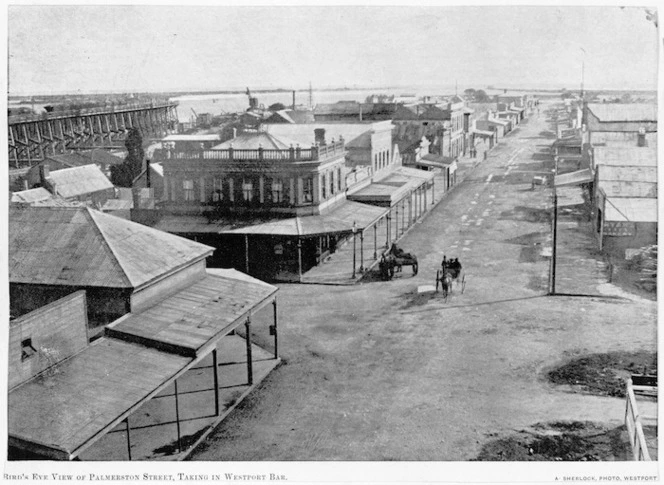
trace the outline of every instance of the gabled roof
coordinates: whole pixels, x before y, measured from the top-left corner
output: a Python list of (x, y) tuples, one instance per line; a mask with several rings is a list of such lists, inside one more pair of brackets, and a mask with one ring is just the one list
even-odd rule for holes
[[(226, 150), (232, 147), (234, 149), (256, 149), (260, 148), (269, 149), (288, 149), (292, 146), (295, 147), (298, 143), (281, 136), (277, 136), (266, 131), (261, 131), (257, 132), (245, 132), (232, 139), (211, 148), (213, 150)], [(313, 129), (312, 131), (312, 140), (313, 138)]]
[[(339, 142), (340, 137), (343, 137), (347, 146), (352, 144), (355, 139), (366, 133), (373, 131), (392, 131), (393, 126), (389, 120), (369, 123), (318, 123), (296, 124), (278, 124), (264, 125), (263, 127), (267, 132), (280, 138), (287, 138), (300, 144), (301, 147), (307, 147), (312, 145), (315, 141), (315, 137), (314, 130), (321, 128), (325, 130), (325, 138), (327, 143), (330, 143), (332, 139)], [(361, 144), (366, 141), (357, 141)]]
[(610, 180), (619, 181), (652, 182), (657, 182), (657, 167), (625, 166), (621, 166), (601, 165), (596, 168), (596, 173), (598, 181)]
[(9, 280), (13, 283), (124, 288), (137, 288), (155, 279), (212, 253), (213, 248), (85, 207), (32, 207), (11, 205), (9, 212)]
[(657, 106), (654, 104), (638, 104), (632, 103), (628, 104), (614, 103), (608, 103), (594, 104), (587, 104), (589, 110), (602, 122), (618, 122), (622, 121), (633, 122), (657, 122)]
[(82, 166), (58, 170), (50, 172), (49, 178), (55, 185), (56, 194), (66, 198), (75, 197), (114, 188), (112, 183), (96, 165), (91, 164)]
[(394, 120), (417, 120), (420, 111), (424, 111), (424, 108), (420, 108), (417, 104), (409, 105), (404, 105), (400, 104), (399, 106), (398, 104), (393, 117)]
[(652, 147), (617, 147), (611, 146), (599, 147), (595, 146), (593, 150), (594, 161), (595, 165), (635, 166), (648, 166), (657, 167), (657, 149)]
[(47, 200), (52, 198), (53, 196), (49, 191), (42, 187), (12, 193), (11, 202), (30, 203)]

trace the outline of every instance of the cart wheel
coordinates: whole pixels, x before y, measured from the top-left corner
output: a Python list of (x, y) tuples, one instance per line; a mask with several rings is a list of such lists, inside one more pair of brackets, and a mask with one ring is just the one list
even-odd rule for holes
[(440, 279), (440, 270), (437, 270), (435, 283), (436, 291), (437, 293), (438, 291), (438, 290)]
[(413, 275), (417, 275), (418, 271), (418, 263), (414, 263), (412, 266), (413, 271)]

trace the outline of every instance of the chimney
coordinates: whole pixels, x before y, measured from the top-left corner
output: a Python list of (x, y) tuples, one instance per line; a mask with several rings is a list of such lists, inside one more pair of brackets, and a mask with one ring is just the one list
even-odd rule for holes
[(324, 146), (326, 145), (325, 136), (325, 129), (323, 128), (316, 128), (314, 131), (315, 139), (315, 143), (319, 145), (320, 146)]
[(233, 135), (233, 139), (237, 137), (237, 128), (233, 127), (232, 131)]
[(45, 180), (50, 177), (50, 174), (49, 165), (45, 163), (39, 166), (39, 175), (41, 185), (45, 187), (48, 182)]
[(151, 174), (150, 159), (147, 159), (146, 157), (146, 187), (149, 188), (151, 187), (151, 180), (150, 178)]
[(296, 92), (294, 89), (292, 92), (292, 110), (295, 110), (296, 102)]
[(645, 147), (647, 146), (646, 133), (645, 128), (640, 128), (637, 137), (637, 146), (640, 147)]

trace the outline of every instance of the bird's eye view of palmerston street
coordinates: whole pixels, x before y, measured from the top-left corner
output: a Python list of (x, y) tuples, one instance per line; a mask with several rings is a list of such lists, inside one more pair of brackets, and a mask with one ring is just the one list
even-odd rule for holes
[[(431, 481), (509, 482), (524, 470), (538, 470), (537, 481), (658, 481), (657, 276), (657, 95), (660, 40), (657, 9), (645, 6), (378, 6), (15, 5), (7, 7), (7, 235), (7, 406), (4, 479), (15, 483), (32, 479), (67, 480), (67, 476), (34, 473), (34, 459), (59, 474), (58, 461), (70, 461), (71, 480), (270, 482), (419, 482), (428, 467)], [(374, 466), (374, 478), (353, 475), (340, 462)], [(322, 465), (318, 471), (287, 468), (294, 462)]]

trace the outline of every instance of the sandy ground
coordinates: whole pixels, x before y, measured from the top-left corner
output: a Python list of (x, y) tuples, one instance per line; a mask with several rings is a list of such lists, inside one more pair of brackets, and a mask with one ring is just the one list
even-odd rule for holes
[[(370, 281), (351, 287), (310, 285), (281, 285), (279, 306), (281, 366), (266, 379), (191, 457), (196, 460), (468, 460), (477, 458), (483, 444), (498, 436), (506, 435), (544, 421), (563, 420), (594, 421), (611, 428), (622, 424), (625, 403), (622, 399), (581, 394), (547, 382), (545, 372), (576, 356), (613, 350), (656, 350), (656, 302), (627, 293), (607, 282), (602, 259), (591, 250), (592, 238), (583, 242), (583, 228), (569, 232), (580, 236), (560, 238), (557, 291), (599, 295), (591, 297), (546, 296), (549, 270), (551, 189), (543, 186), (531, 191), (532, 176), (549, 172), (553, 166), (547, 151), (554, 137), (543, 115), (533, 117), (507, 137), (475, 171), (400, 242), (404, 249), (417, 254), (421, 269), (415, 277), (408, 270), (390, 282)], [(417, 295), (417, 286), (432, 285), (443, 254), (461, 259), (468, 281), (463, 295), (458, 290), (445, 301), (439, 295)]]

